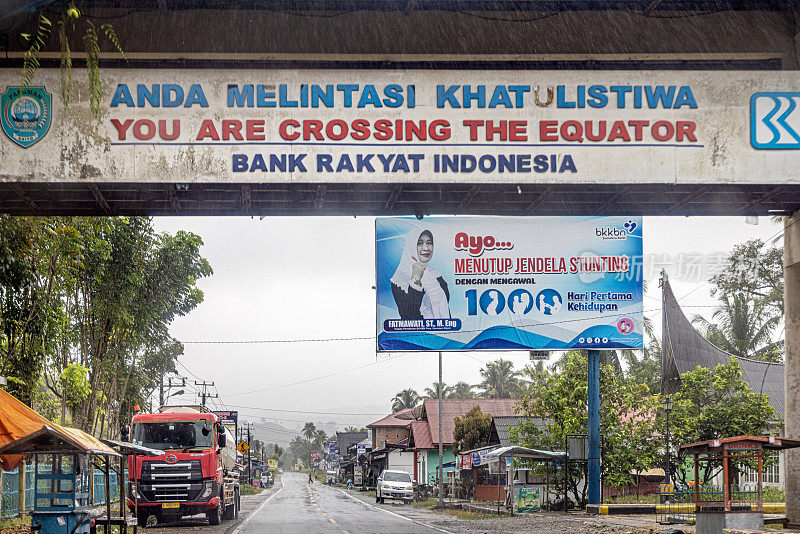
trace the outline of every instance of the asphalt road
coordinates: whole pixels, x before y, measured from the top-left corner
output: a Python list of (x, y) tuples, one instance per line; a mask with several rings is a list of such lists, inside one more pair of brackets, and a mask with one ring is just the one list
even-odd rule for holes
[[(282, 477), (283, 488), (271, 496), (231, 534), (293, 533), (300, 534), (324, 533), (359, 534), (364, 533), (387, 534), (429, 534), (440, 531), (427, 527), (382, 506), (377, 507), (352, 496), (343, 490), (316, 482), (308, 484), (307, 477), (296, 473), (285, 473)], [(397, 510), (401, 512), (404, 506), (399, 505)]]

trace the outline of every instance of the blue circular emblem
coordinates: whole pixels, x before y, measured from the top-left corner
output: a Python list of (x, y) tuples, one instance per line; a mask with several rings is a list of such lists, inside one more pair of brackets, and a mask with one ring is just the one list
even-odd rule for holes
[(0, 97), (0, 125), (7, 136), (14, 142), (24, 148), (31, 146), (43, 137), (49, 129), (51, 122), (51, 95), (42, 87), (9, 87)]

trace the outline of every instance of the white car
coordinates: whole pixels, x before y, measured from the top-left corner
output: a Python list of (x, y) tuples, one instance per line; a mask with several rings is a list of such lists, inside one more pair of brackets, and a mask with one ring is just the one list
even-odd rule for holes
[(413, 501), (414, 494), (412, 477), (405, 471), (384, 470), (377, 479), (376, 490), (376, 503), (383, 503), (385, 499), (392, 499), (401, 500), (407, 504)]

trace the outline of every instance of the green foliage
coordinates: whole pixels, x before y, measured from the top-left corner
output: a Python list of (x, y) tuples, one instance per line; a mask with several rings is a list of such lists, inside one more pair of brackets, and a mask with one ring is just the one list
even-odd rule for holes
[(398, 392), (392, 400), (392, 411), (397, 412), (404, 409), (415, 407), (421, 399), (416, 390), (409, 388), (405, 389), (405, 390)]
[(627, 369), (625, 375), (627, 381), (633, 384), (642, 384), (646, 387), (649, 394), (654, 395), (660, 393), (661, 364), (660, 360), (661, 356), (661, 347), (657, 340), (653, 339), (645, 350), (639, 353), (629, 350), (622, 351), (622, 356), (626, 363)]
[(476, 397), (475, 393), (472, 389), (475, 387), (463, 381), (458, 381), (455, 385), (451, 387), (448, 398), (459, 399), (471, 399)]
[[(742, 371), (735, 359), (727, 363), (719, 365), (714, 369), (700, 367), (681, 376), (681, 390), (672, 396), (673, 407), (670, 419), (670, 429), (672, 444), (687, 444), (719, 438), (743, 435), (763, 435), (780, 422), (780, 416), (774, 412), (766, 395), (752, 391), (742, 379)], [(718, 466), (702, 463), (700, 472), (703, 483), (708, 483), (718, 471)], [(685, 483), (690, 473), (678, 470), (677, 476)], [(670, 470), (677, 471), (677, 465), (673, 465)]]
[(464, 417), (456, 417), (454, 435), (456, 453), (460, 451), (465, 451), (487, 445), (489, 441), (491, 431), (492, 419), (490, 414), (482, 412), (479, 406), (476, 406), (466, 413)]
[(713, 285), (711, 294), (723, 297), (736, 294), (745, 294), (770, 310), (769, 316), (781, 316), (783, 312), (783, 296), (784, 290), (783, 267), (783, 252), (782, 247), (771, 247), (765, 248), (765, 243), (758, 239), (752, 239), (735, 247), (727, 259), (724, 270), (710, 279)]
[(69, 363), (61, 373), (58, 380), (60, 386), (63, 392), (66, 406), (73, 410), (81, 406), (89, 397), (91, 393), (91, 386), (87, 377), (89, 370), (85, 367), (79, 364)]
[(176, 316), (188, 313), (202, 301), (203, 295), (196, 286), (197, 280), (213, 273), (207, 261), (200, 256), (201, 238), (189, 233), (156, 234), (148, 218), (20, 218), (0, 216), (0, 374), (12, 377), (10, 391), (25, 402), (44, 409), (55, 401), (60, 408), (62, 422), (67, 420), (84, 430), (112, 435), (129, 418), (134, 404), (142, 404), (158, 384), (163, 374), (174, 370), (175, 360), (184, 347), (169, 335), (168, 326)]
[[(600, 421), (603, 437), (603, 481), (610, 486), (622, 486), (633, 482), (633, 473), (646, 470), (658, 464), (660, 441), (654, 438), (658, 397), (649, 394), (646, 386), (624, 380), (610, 365), (601, 365), (600, 387), (601, 391)], [(526, 368), (526, 372), (533, 382), (528, 391), (521, 399), (521, 415), (527, 416), (520, 425), (512, 430), (512, 441), (529, 447), (547, 450), (564, 450), (567, 434), (588, 434), (588, 418), (586, 409), (587, 389), (587, 359), (585, 353), (569, 352), (552, 370)], [(585, 467), (573, 466), (570, 491), (576, 502), (583, 507), (586, 502), (586, 487), (580, 488), (577, 481), (586, 476)]]
[(693, 323), (698, 326), (709, 341), (717, 347), (737, 356), (752, 358), (780, 358), (780, 350), (776, 351), (777, 345), (771, 341), (773, 332), (782, 319), (780, 315), (775, 315), (767, 303), (746, 293), (721, 294), (719, 307), (712, 316), (718, 322), (712, 323), (697, 314), (693, 319)]
[(314, 422), (307, 422), (304, 426), (302, 432), (308, 441), (310, 441), (315, 437), (316, 433), (316, 428)]
[[(114, 49), (127, 61), (120, 40), (111, 24), (103, 23), (98, 31), (92, 20), (77, 8), (72, 1), (61, 6), (61, 15), (58, 21), (58, 44), (60, 49), (61, 85), (61, 97), (65, 107), (70, 102), (72, 83), (72, 48), (70, 44), (70, 34), (76, 34), (83, 42), (86, 59), (87, 73), (89, 85), (89, 99), (91, 111), (98, 117), (100, 111), (101, 89), (102, 84), (99, 71), (100, 37), (104, 36)], [(21, 37), (29, 43), (25, 53), (21, 78), (21, 85), (23, 89), (30, 86), (40, 66), (41, 53), (52, 38), (53, 23), (40, 11), (34, 33), (22, 33)], [(79, 23), (85, 26), (82, 30), (78, 27)]]
[[(439, 382), (433, 382), (431, 387), (425, 388), (425, 398), (432, 399), (438, 399), (439, 395)], [(449, 395), (452, 388), (445, 383), (443, 381), (441, 385), (442, 398), (447, 398)]]
[(520, 371), (514, 370), (512, 361), (499, 359), (495, 361), (487, 363), (485, 367), (480, 370), (482, 381), (477, 387), (483, 390), (481, 396), (487, 398), (512, 398), (519, 394), (522, 388), (522, 383), (520, 380)]

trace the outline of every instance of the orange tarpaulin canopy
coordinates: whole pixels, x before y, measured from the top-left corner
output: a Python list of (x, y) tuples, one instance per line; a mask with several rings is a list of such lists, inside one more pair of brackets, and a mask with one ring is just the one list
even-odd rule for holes
[[(0, 448), (4, 447), (27, 436), (44, 430), (48, 434), (64, 440), (85, 451), (116, 455), (113, 450), (92, 436), (78, 429), (63, 427), (48, 420), (5, 391), (0, 389)], [(25, 454), (6, 454), (0, 456), (0, 467), (5, 470), (12, 470), (19, 466), (25, 457)]]

